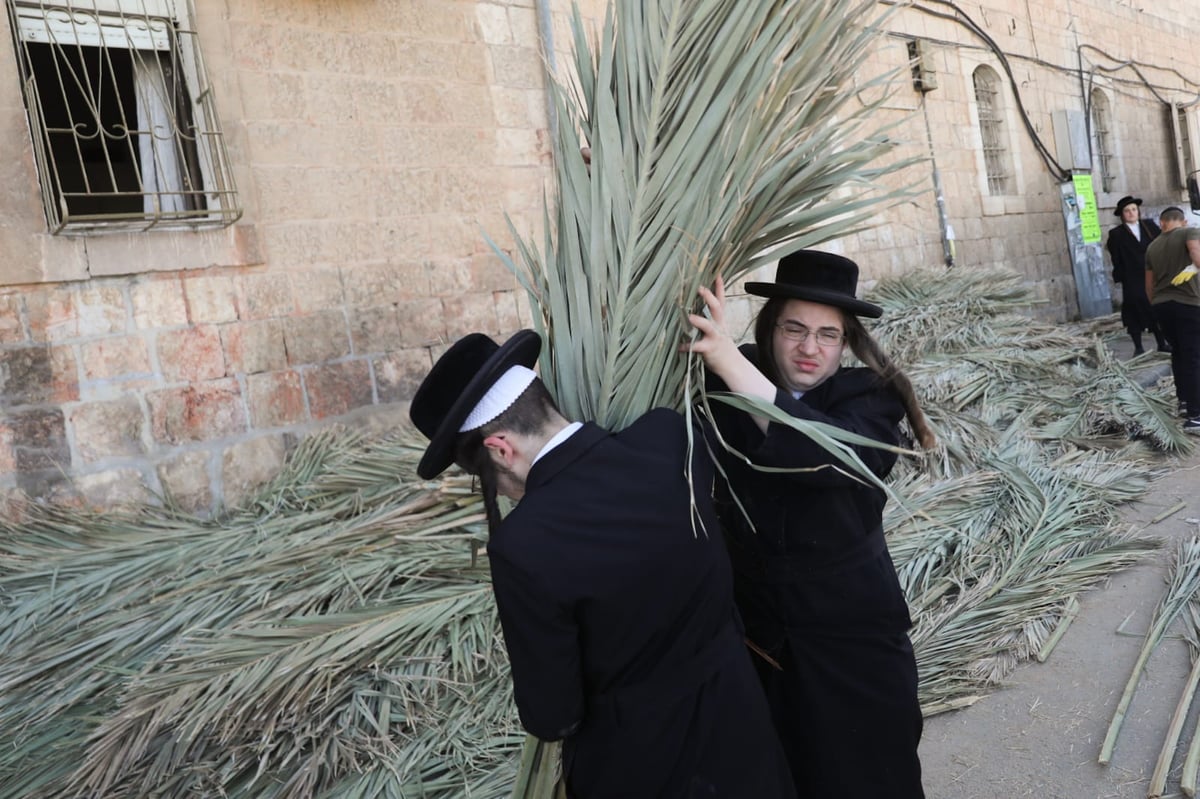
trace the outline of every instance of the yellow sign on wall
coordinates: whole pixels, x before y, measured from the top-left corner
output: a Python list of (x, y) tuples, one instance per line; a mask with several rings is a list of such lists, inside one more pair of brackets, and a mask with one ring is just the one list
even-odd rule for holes
[(1092, 175), (1088, 174), (1076, 174), (1072, 176), (1080, 213), (1083, 243), (1088, 244), (1101, 242), (1102, 235), (1093, 187)]

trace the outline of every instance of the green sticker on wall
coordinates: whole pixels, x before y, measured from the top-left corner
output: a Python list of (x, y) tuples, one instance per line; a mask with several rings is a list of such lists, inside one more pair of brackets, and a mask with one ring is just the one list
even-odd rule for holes
[(1093, 187), (1092, 175), (1088, 174), (1075, 174), (1072, 178), (1079, 207), (1082, 231), (1083, 242), (1088, 244), (1101, 242), (1102, 235)]

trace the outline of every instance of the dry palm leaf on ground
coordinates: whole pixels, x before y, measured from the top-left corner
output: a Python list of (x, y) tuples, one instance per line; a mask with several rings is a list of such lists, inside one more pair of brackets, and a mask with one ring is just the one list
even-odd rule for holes
[[(522, 737), (513, 709), (504, 652), (488, 584), (480, 508), (462, 475), (427, 484), (414, 477), (423, 441), (407, 430), (372, 439), (334, 430), (303, 440), (282, 476), (245, 508), (208, 521), (157, 507), (105, 515), (37, 506), (0, 529), (0, 798), (226, 795), (234, 797), (502, 797), (513, 787)], [(930, 712), (976, 697), (1018, 661), (1037, 651), (1068, 598), (1149, 550), (1154, 543), (1130, 535), (1116, 523), (1116, 509), (1140, 495), (1152, 479), (1152, 438), (1118, 444), (1109, 431), (1093, 446), (1019, 424), (1028, 415), (1006, 397), (1006, 390), (1031, 393), (998, 371), (985, 370), (991, 383), (980, 396), (994, 398), (1013, 415), (971, 428), (991, 431), (988, 438), (959, 442), (960, 457), (905, 462), (896, 475), (886, 520), (892, 552), (913, 609), (923, 703)], [(1086, 339), (1076, 351), (1079, 386), (1103, 387), (1112, 367)], [(1133, 433), (1168, 395), (1136, 393), (1151, 409), (1116, 411), (1112, 418)], [(981, 304), (959, 318), (960, 327), (992, 326), (1000, 309)], [(963, 289), (940, 272), (924, 278), (943, 287), (948, 302)], [(1048, 349), (1063, 350), (1061, 329), (1048, 328)], [(1042, 348), (1026, 318), (1024, 341), (1035, 352)], [(954, 413), (978, 419), (970, 402)], [(909, 311), (897, 304), (888, 310), (897, 319)], [(919, 393), (938, 389), (918, 380)]]
[(426, 485), (414, 476), (423, 441), (411, 430), (373, 441), (335, 430), (303, 441), (286, 472), (248, 509), (208, 521), (149, 507), (136, 514), (95, 515), (41, 508), (1, 532), (0, 620), (0, 797), (125, 796), (460, 796), (465, 782), (501, 795), (516, 769), (510, 754), (520, 741), (486, 567), (473, 554), (483, 539), (480, 506), (461, 477)]

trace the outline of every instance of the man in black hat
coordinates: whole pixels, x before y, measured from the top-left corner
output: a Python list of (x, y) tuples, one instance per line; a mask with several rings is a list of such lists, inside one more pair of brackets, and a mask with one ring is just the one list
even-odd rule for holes
[[(564, 741), (564, 770), (568, 795), (580, 799), (631, 797), (794, 797), (791, 780), (749, 657), (733, 601), (730, 569), (709, 496), (714, 469), (701, 454), (691, 459), (686, 422), (674, 411), (655, 409), (615, 435), (593, 424), (567, 423), (534, 371), (541, 340), (533, 331), (520, 331), (501, 346), (480, 333), (458, 340), (438, 361), (415, 394), (409, 415), (430, 442), (417, 471), (430, 480), (454, 463), (480, 478), (491, 532), (488, 553), (497, 605), (510, 658), (516, 703), (525, 729), (542, 739)], [(502, 520), (496, 494), (520, 501)]]
[(1114, 213), (1123, 223), (1111, 229), (1106, 245), (1111, 257), (1113, 280), (1122, 286), (1121, 319), (1134, 344), (1134, 355), (1143, 354), (1142, 332), (1149, 329), (1155, 337), (1158, 351), (1170, 353), (1171, 349), (1160, 330), (1145, 290), (1145, 253), (1150, 244), (1162, 231), (1154, 221), (1140, 219), (1141, 198), (1126, 195), (1118, 201)]
[[(880, 488), (844, 471), (833, 455), (793, 427), (712, 402), (713, 422), (732, 452), (717, 447), (728, 486), (718, 481), (718, 513), (728, 537), (737, 602), (756, 652), (766, 655), (755, 659), (800, 797), (923, 799), (918, 749), (922, 726), (915, 655), (907, 634), (912, 621), (886, 544), (881, 520), (887, 494)], [(907, 378), (872, 338), (858, 317), (880, 317), (882, 308), (856, 297), (858, 267), (852, 260), (833, 253), (804, 249), (780, 259), (774, 282), (747, 282), (747, 292), (768, 298), (755, 319), (754, 344), (738, 345), (725, 329), (723, 284), (700, 291), (709, 313), (688, 316), (700, 337), (683, 348), (701, 355), (710, 374), (710, 389), (726, 389), (760, 398), (791, 417), (832, 426), (893, 447), (901, 442), (900, 422), (907, 415), (913, 435), (927, 449), (936, 443)], [(861, 462), (882, 481), (898, 459), (896, 450), (854, 445)], [(842, 367), (847, 348), (866, 366)]]

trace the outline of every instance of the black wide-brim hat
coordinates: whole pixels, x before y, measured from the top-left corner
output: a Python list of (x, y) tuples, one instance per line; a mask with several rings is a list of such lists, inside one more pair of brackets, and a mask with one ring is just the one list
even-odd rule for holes
[(501, 346), (483, 333), (472, 333), (458, 340), (440, 357), (417, 390), (411, 402), (409, 415), (416, 428), (429, 438), (430, 442), (417, 467), (418, 476), (431, 480), (453, 464), (457, 437), (463, 422), (495, 382), (510, 368), (517, 365), (533, 368), (537, 361), (542, 344), (540, 336), (532, 330), (523, 330), (514, 334)]
[(1114, 215), (1120, 217), (1125, 206), (1131, 204), (1142, 205), (1143, 199), (1127, 195), (1120, 199), (1115, 206)]
[(838, 307), (859, 316), (878, 318), (883, 314), (881, 307), (855, 297), (859, 270), (856, 262), (836, 254), (814, 250), (799, 250), (779, 260), (775, 283), (749, 282), (745, 285), (747, 293), (770, 298), (778, 297), (804, 300)]

